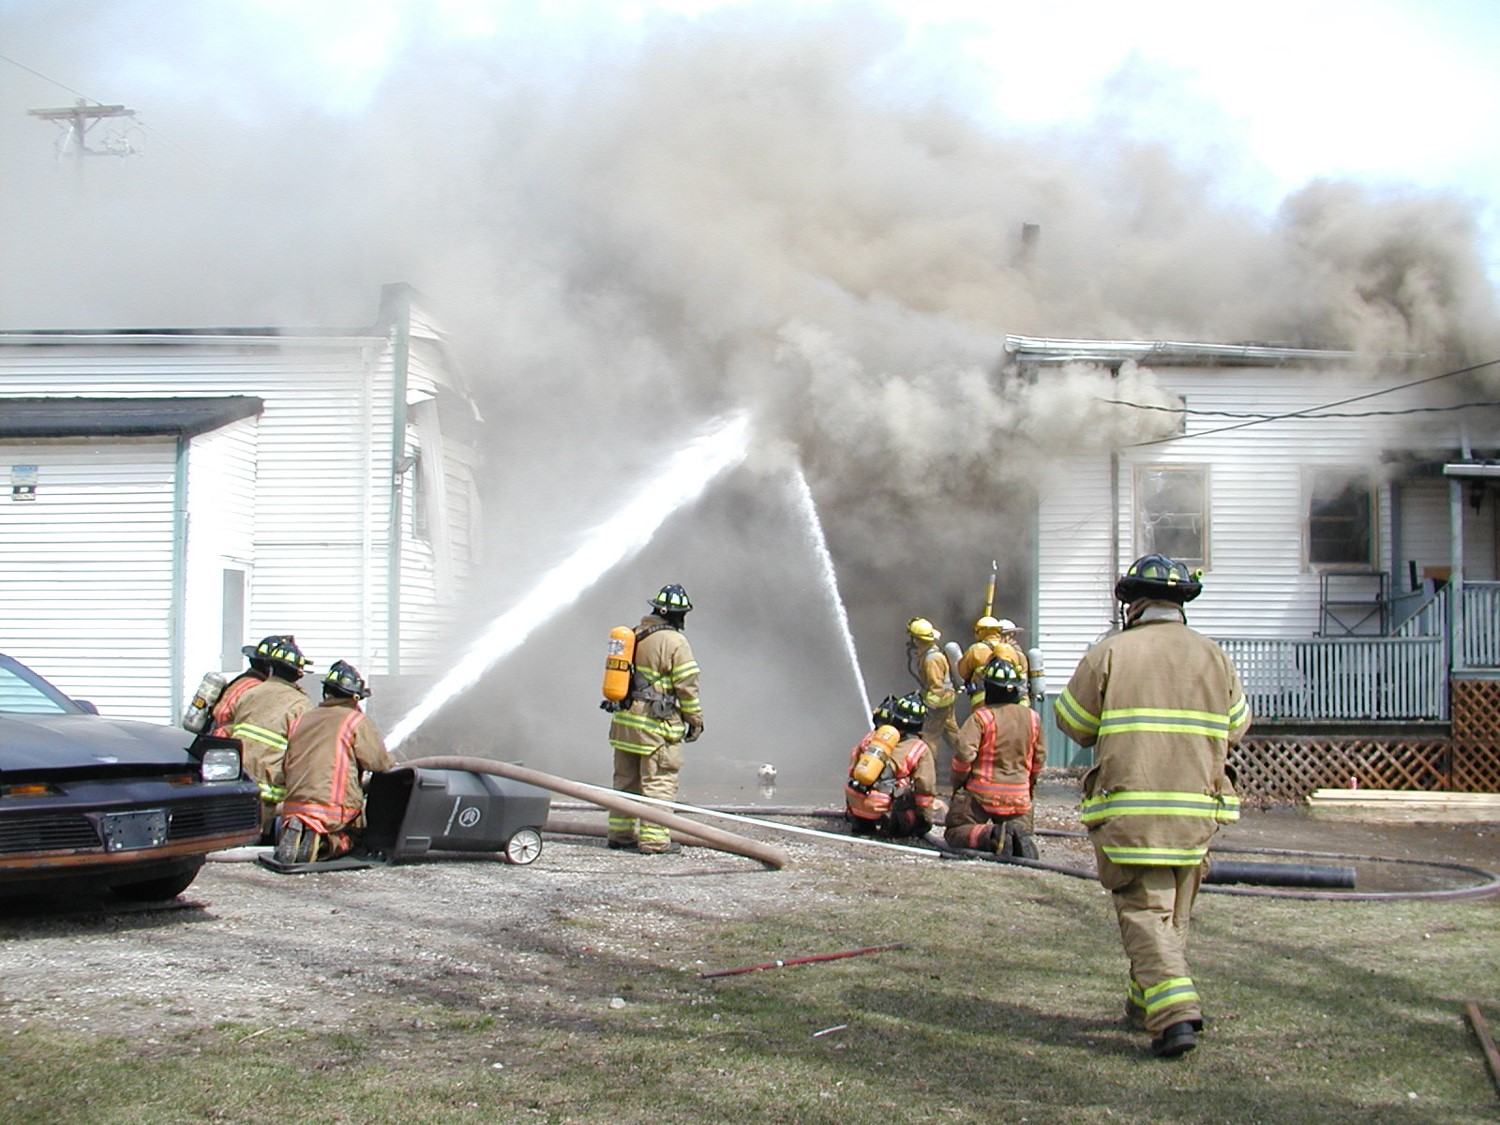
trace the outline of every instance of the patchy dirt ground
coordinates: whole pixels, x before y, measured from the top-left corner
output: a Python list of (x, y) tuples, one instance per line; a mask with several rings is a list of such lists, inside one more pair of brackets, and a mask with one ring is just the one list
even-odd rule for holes
[[(389, 1000), (457, 1000), (501, 1018), (588, 1022), (610, 994), (614, 976), (625, 990), (632, 966), (646, 963), (706, 970), (678, 935), (702, 922), (761, 916), (826, 895), (858, 863), (922, 864), (935, 859), (719, 823), (773, 842), (789, 853), (787, 867), (775, 872), (742, 857), (701, 849), (650, 857), (606, 850), (602, 839), (548, 834), (539, 860), (521, 868), (487, 856), (450, 856), (362, 870), (285, 876), (260, 865), (248, 851), (217, 856), (179, 901), (150, 909), (8, 902), (0, 926), (0, 1033), (45, 1020), (50, 1026), (138, 1036), (142, 1040), (226, 1021), (263, 1028), (292, 1025), (318, 1030), (336, 1029), (372, 995)], [(1500, 873), (1500, 825), (1376, 825), (1315, 820), (1301, 813), (1256, 813), (1221, 833), (1215, 846), (1390, 856), (1408, 865), (1358, 863), (1361, 889), (1418, 890), (1474, 883), (1468, 875), (1414, 866), (1411, 861), (1466, 865)], [(1044, 862), (1091, 869), (1088, 843), (1077, 838), (1076, 787), (1067, 777), (1048, 778), (1039, 791), (1038, 816)], [(582, 984), (563, 970), (570, 954), (585, 950), (600, 967), (597, 978)], [(817, 831), (840, 831), (839, 820), (806, 817), (786, 822)]]

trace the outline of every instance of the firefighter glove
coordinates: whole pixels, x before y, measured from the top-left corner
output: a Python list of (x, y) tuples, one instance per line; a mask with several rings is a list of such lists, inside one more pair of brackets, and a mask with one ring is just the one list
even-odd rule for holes
[(689, 742), (695, 742), (703, 733), (704, 723), (702, 716), (697, 714), (684, 716), (687, 729), (684, 741)]

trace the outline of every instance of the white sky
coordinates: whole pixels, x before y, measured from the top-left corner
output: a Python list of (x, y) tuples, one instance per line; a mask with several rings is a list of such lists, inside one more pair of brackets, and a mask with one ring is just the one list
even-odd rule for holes
[[(1483, 201), (1488, 244), (1500, 247), (1496, 192), (1500, 184), (1500, 3), (1495, 0), (1263, 0), (1254, 4), (1207, 0), (1029, 0), (867, 0), (906, 19), (914, 45), (933, 37), (950, 49), (956, 43), (988, 73), (996, 122), (1032, 128), (1088, 121), (1110, 107), (1109, 80), (1134, 59), (1145, 73), (1168, 73), (1197, 103), (1184, 106), (1179, 95), (1132, 109), (1130, 128), (1154, 138), (1173, 139), (1192, 117), (1199, 146), (1204, 115), (1213, 121), (1218, 141), (1244, 159), (1233, 186), (1249, 204), (1268, 209), (1309, 180), (1323, 175), (1452, 190)], [(282, 22), (325, 82), (328, 101), (355, 109), (412, 20), (421, 19), (458, 38), (533, 35), (554, 43), (570, 36), (629, 36), (654, 18), (687, 17), (730, 5), (716, 0), (550, 0), (546, 3), (460, 0), (241, 0), (268, 22)], [(1500, 277), (1500, 251), (1489, 254), (1492, 274)], [(792, 7), (815, 7), (837, 0), (799, 0)]]

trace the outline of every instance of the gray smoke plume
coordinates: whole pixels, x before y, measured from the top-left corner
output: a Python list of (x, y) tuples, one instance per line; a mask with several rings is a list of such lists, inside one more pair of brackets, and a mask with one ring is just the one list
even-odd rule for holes
[[(1317, 182), (1268, 217), (1235, 202), (1216, 170), (1244, 159), (1195, 137), (1176, 149), (1129, 128), (1131, 100), (1179, 95), (1173, 76), (1122, 71), (1111, 117), (1070, 133), (1006, 135), (971, 111), (983, 79), (957, 49), (930, 38), (913, 47), (900, 21), (855, 4), (796, 10), (765, 4), (647, 22), (634, 39), (594, 34), (454, 40), (419, 21), (367, 101), (356, 109), (320, 107), (255, 9), (158, 0), (96, 4), (3, 4), (6, 56), (31, 69), (0, 64), (0, 141), (8, 155), (0, 195), (0, 323), (12, 328), (368, 323), (382, 282), (412, 282), (447, 329), (490, 419), (491, 587), (479, 604), (504, 607), (700, 418), (743, 404), (758, 417), (757, 455), (742, 477), (669, 523), (659, 544), (575, 606), (526, 656), (526, 677), (504, 668), (470, 706), (539, 732), (533, 765), (573, 748), (596, 761), (603, 734), (590, 700), (608, 625), (633, 620), (661, 582), (682, 580), (693, 593), (712, 732), (765, 727), (767, 715), (794, 716), (773, 729), (800, 754), (844, 749), (860, 732), (832, 636), (826, 603), (780, 482), (794, 461), (803, 464), (824, 520), (872, 697), (904, 687), (903, 622), (922, 614), (965, 643), (993, 560), (1001, 561), (1001, 612), (1021, 617), (1030, 559), (1030, 510), (1053, 448), (1141, 439), (1159, 421), (1100, 399), (1172, 405), (1147, 371), (1063, 373), (1036, 390), (998, 381), (1005, 334), (1271, 343), (1409, 353), (1429, 372), (1500, 356), (1495, 294), (1482, 268), (1476, 202), (1429, 192)], [(43, 124), (22, 110), (72, 101), (36, 74), (141, 112), (143, 156), (53, 163)]]

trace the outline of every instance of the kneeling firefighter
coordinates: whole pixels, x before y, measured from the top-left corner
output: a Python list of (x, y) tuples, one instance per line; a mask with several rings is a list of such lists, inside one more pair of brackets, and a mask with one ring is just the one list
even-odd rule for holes
[[(857, 751), (846, 788), (846, 810), (854, 835), (880, 834), (896, 838), (922, 837), (931, 829), (936, 785), (936, 770), (932, 750), (920, 735), (928, 712), (919, 694), (912, 693), (895, 700), (887, 724), (880, 724), (870, 735), (863, 752)], [(876, 758), (868, 770), (863, 767), (867, 755)]]
[(371, 694), (358, 670), (341, 659), (333, 664), (323, 680), (323, 702), (293, 722), (284, 761), (286, 795), (281, 808), (281, 826), (275, 857), (282, 864), (305, 863), (336, 858), (349, 852), (364, 823), (365, 792), (362, 774), (390, 769), (395, 764), (374, 721), (360, 709), (360, 702)]
[[(669, 801), (677, 799), (684, 743), (694, 741), (702, 734), (704, 723), (699, 692), (699, 667), (685, 634), (685, 616), (694, 607), (682, 585), (668, 583), (648, 602), (652, 610), (635, 629), (628, 694), (618, 701), (607, 698), (603, 706), (613, 714), (608, 737), (614, 756), (613, 789)], [(615, 849), (635, 849), (644, 854), (659, 854), (678, 849), (665, 826), (610, 812), (607, 832), (608, 846)]]
[(254, 657), (267, 669), (267, 678), (262, 682), (253, 684), (235, 700), (228, 716), (227, 736), (240, 740), (245, 771), (258, 784), (261, 800), (261, 824), (263, 836), (271, 842), (277, 807), (285, 796), (284, 761), (290, 729), (298, 718), (312, 707), (312, 702), (298, 686), (309, 661), (290, 635), (261, 641)]
[(1020, 669), (1008, 660), (994, 656), (983, 668), (984, 700), (963, 724), (951, 766), (954, 785), (953, 797), (945, 822), (944, 839), (950, 846), (1036, 859), (1038, 854), (1033, 831), (1033, 797), (1036, 781), (1046, 761), (1039, 715), (1024, 704), (1028, 684)]

